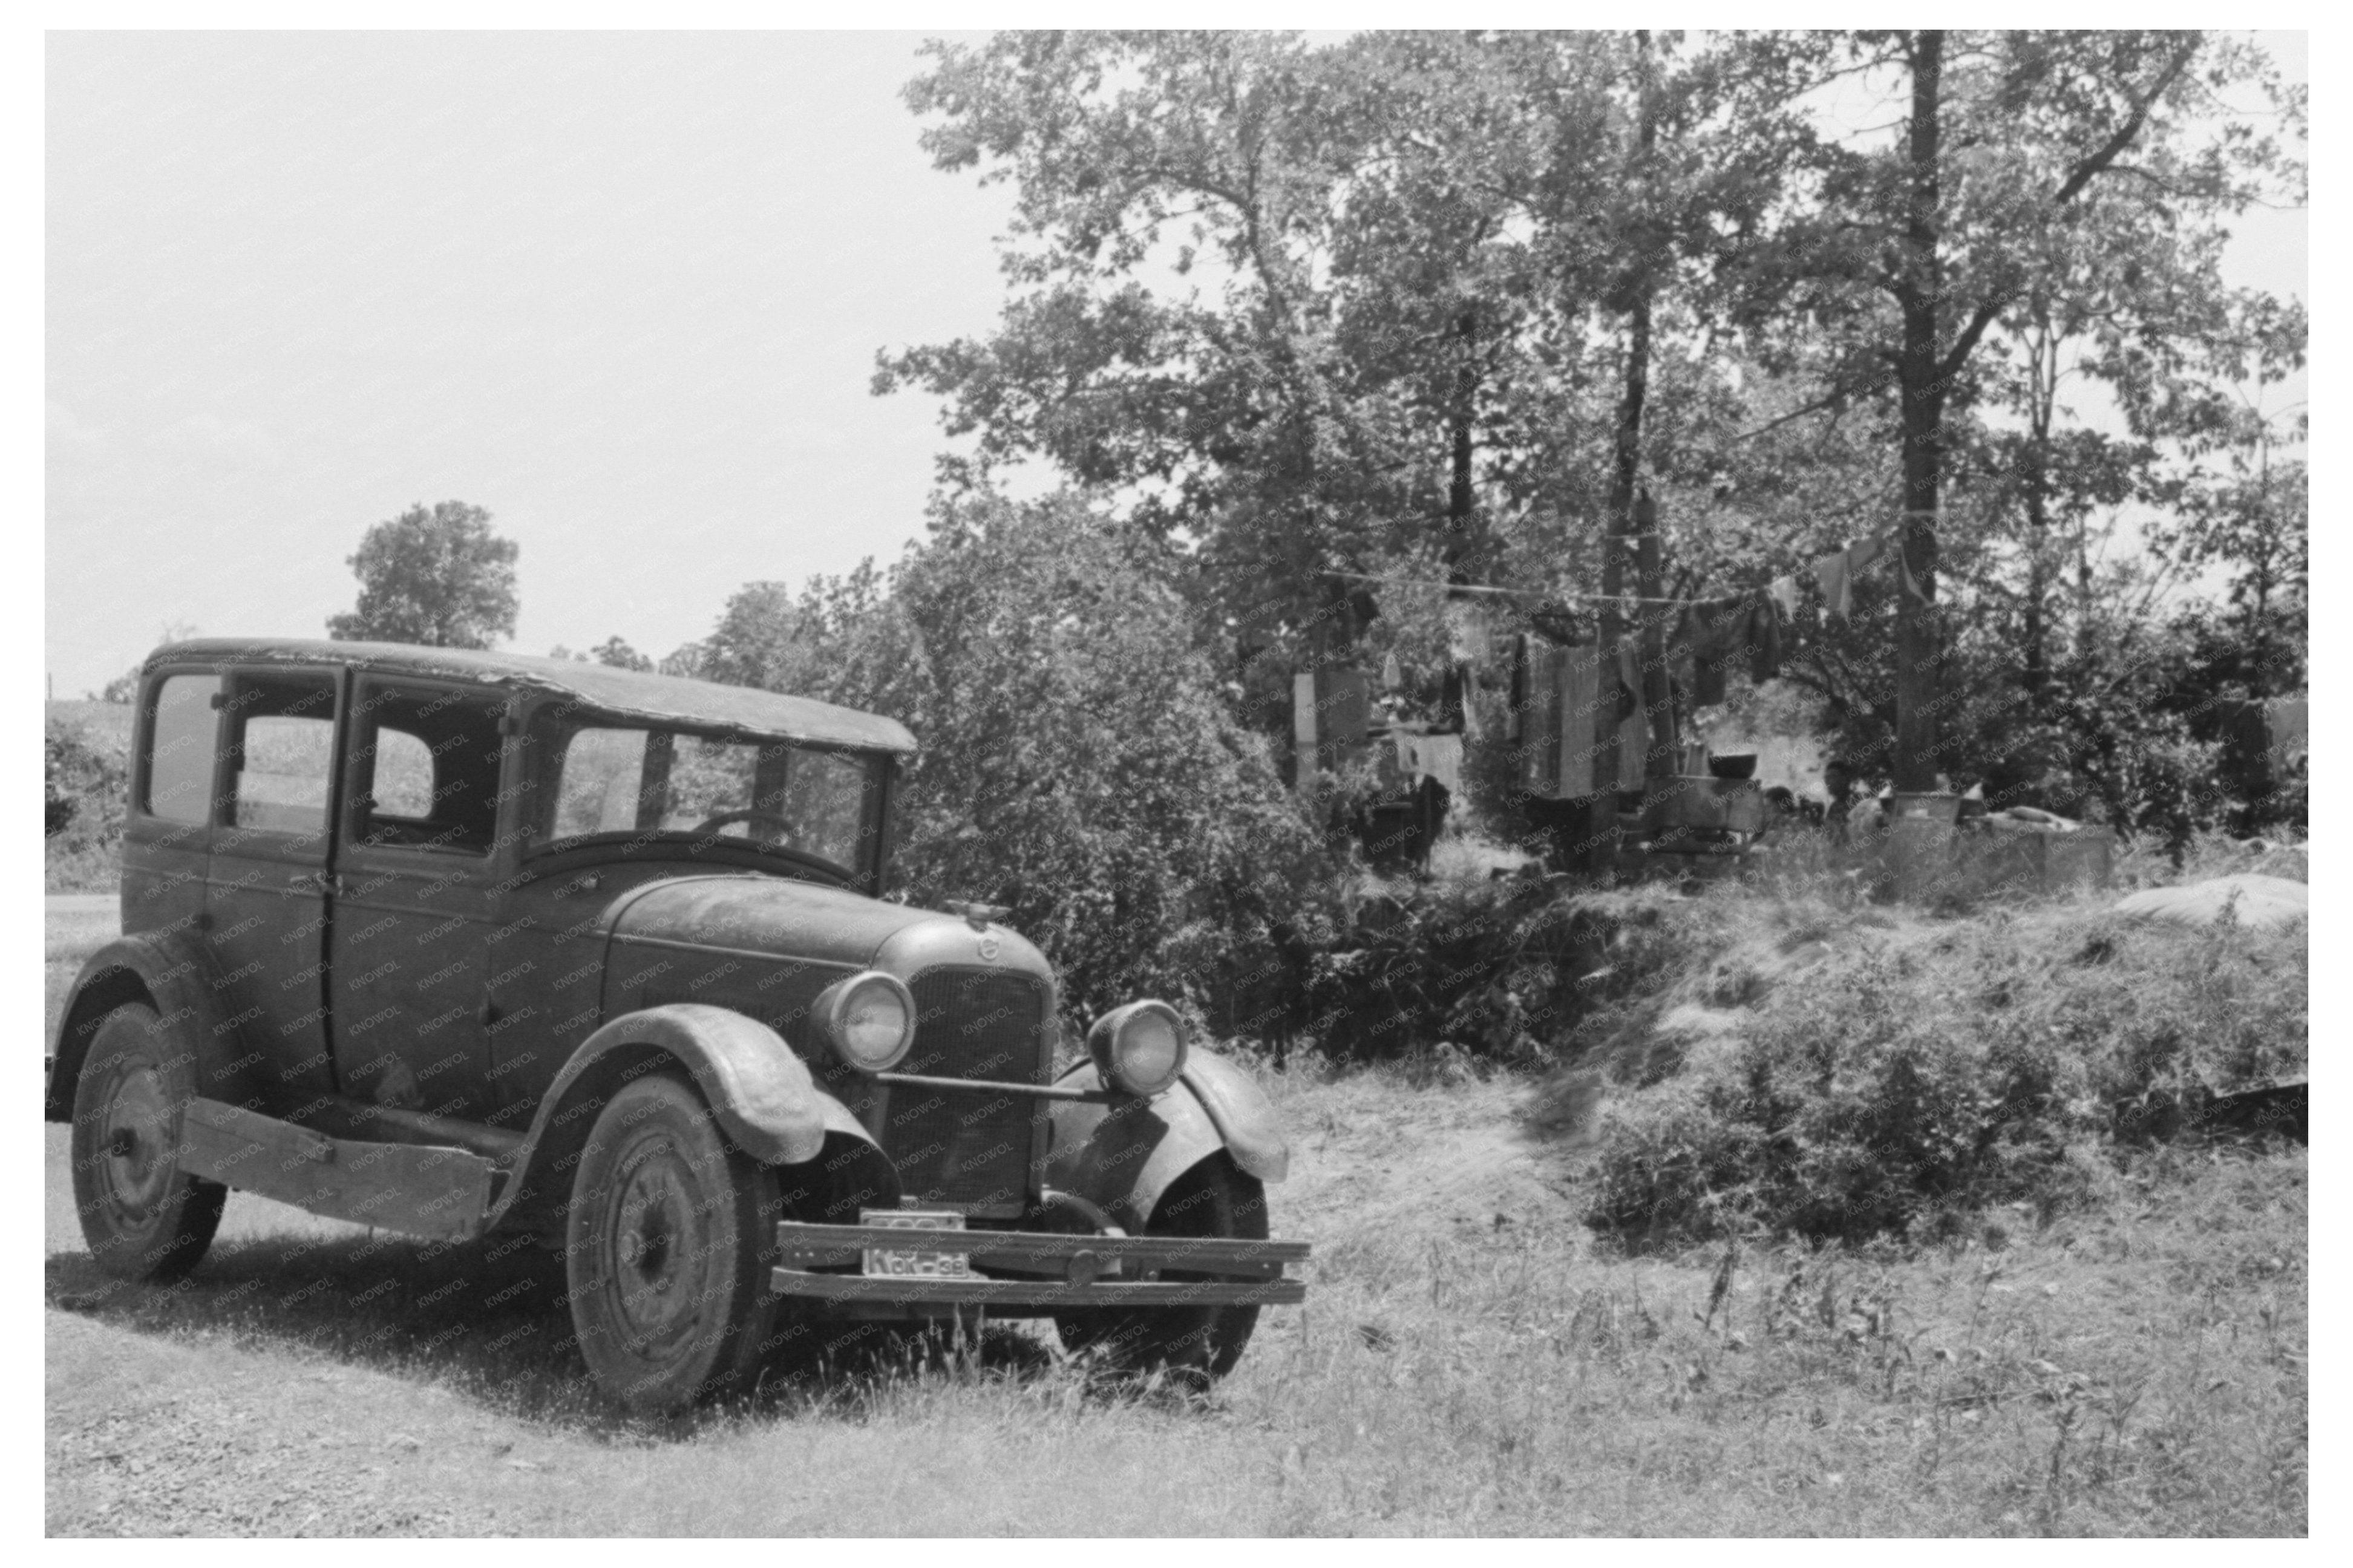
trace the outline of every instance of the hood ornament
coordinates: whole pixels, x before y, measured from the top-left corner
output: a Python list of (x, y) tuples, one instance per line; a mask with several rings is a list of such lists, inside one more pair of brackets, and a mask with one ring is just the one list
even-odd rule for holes
[(1008, 908), (976, 901), (960, 900), (946, 900), (942, 906), (947, 912), (959, 916), (976, 931), (985, 931), (990, 923), (1000, 921), (1011, 912)]

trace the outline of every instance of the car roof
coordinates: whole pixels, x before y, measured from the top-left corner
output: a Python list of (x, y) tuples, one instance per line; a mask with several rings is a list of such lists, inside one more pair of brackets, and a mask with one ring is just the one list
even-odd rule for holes
[(569, 697), (601, 715), (667, 726), (726, 730), (828, 746), (912, 754), (918, 749), (913, 734), (895, 720), (792, 695), (575, 661), (478, 650), (384, 643), (293, 638), (200, 638), (165, 645), (148, 656), (146, 668), (174, 662), (235, 666), (256, 664), (345, 666), (375, 672), (464, 681)]

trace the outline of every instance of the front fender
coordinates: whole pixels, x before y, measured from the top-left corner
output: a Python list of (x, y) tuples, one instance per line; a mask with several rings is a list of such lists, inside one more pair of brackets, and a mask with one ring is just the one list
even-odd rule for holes
[(776, 1032), (745, 1015), (706, 1004), (669, 1004), (623, 1015), (600, 1026), (575, 1051), (544, 1096), (512, 1163), (513, 1173), (493, 1205), (484, 1228), (510, 1226), (551, 1229), (559, 1226), (577, 1162), (597, 1114), (617, 1090), (634, 1077), (673, 1062), (687, 1068), (728, 1141), (763, 1163), (798, 1166), (814, 1159), (832, 1135), (874, 1150), (873, 1140), (845, 1105), (817, 1085), (806, 1066)]
[[(1272, 1107), (1254, 1082), (1235, 1063), (1198, 1049), (1190, 1051), (1178, 1085), (1148, 1100), (1124, 1100), (1110, 1105), (1058, 1100), (1051, 1106), (1052, 1142), (1048, 1163), (1048, 1184), (1094, 1203), (1131, 1232), (1141, 1233), (1163, 1194), (1187, 1170), (1223, 1149), (1246, 1173), (1270, 1183), (1287, 1176), (1289, 1150)], [(1065, 1086), (1099, 1089), (1103, 1081), (1089, 1061), (1073, 1068), (1059, 1080)]]
[(599, 1075), (599, 1064), (617, 1052), (638, 1053), (649, 1046), (676, 1059), (690, 1071), (729, 1141), (765, 1164), (799, 1164), (816, 1156), (829, 1131), (868, 1139), (864, 1129), (839, 1101), (818, 1087), (805, 1064), (776, 1032), (742, 1013), (704, 1004), (669, 1004), (625, 1015), (597, 1028), (574, 1053), (543, 1097), (543, 1117), (565, 1102), (573, 1087)]

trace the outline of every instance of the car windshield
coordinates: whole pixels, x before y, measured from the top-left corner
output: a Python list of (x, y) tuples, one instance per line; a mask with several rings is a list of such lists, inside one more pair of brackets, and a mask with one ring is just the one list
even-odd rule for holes
[(881, 760), (871, 755), (822, 750), (788, 742), (712, 736), (594, 721), (565, 723), (545, 737), (557, 760), (544, 839), (553, 844), (596, 835), (707, 837), (796, 851), (854, 875), (871, 867), (881, 773)]

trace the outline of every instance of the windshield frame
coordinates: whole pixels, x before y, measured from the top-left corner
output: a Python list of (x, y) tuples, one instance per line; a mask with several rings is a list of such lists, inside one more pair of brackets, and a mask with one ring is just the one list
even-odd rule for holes
[[(754, 731), (721, 723), (658, 722), (639, 716), (589, 708), (574, 700), (535, 705), (520, 725), (520, 742), (533, 755), (523, 776), (529, 781), (518, 824), (523, 861), (590, 850), (644, 851), (655, 857), (681, 852), (695, 858), (717, 850), (723, 858), (780, 869), (817, 871), (828, 879), (877, 896), (882, 885), (896, 795), (897, 758), (891, 752), (815, 743), (786, 735)], [(554, 836), (566, 752), (575, 736), (594, 729), (671, 734), (721, 744), (786, 748), (791, 753), (829, 756), (859, 765), (865, 776), (859, 830), (862, 852), (856, 865), (845, 865), (819, 853), (750, 837), (671, 827), (641, 827)]]

